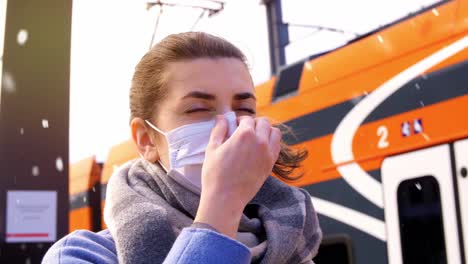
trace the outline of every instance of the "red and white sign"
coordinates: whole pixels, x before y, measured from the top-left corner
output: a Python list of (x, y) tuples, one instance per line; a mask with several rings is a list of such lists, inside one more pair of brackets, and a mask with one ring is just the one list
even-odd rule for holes
[(54, 242), (56, 238), (57, 200), (57, 191), (37, 191), (15, 190), (7, 192), (7, 210), (6, 233), (5, 242), (10, 243), (37, 242)]

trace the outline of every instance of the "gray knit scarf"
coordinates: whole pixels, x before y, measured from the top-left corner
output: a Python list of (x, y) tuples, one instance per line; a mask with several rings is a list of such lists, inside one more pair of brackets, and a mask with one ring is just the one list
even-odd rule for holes
[[(192, 225), (199, 202), (199, 195), (190, 191), (168, 176), (159, 164), (153, 164), (143, 159), (137, 159), (123, 165), (112, 176), (108, 184), (104, 214), (105, 221), (115, 242), (119, 263), (162, 263), (170, 250), (176, 238), (183, 228)], [(289, 186), (270, 176), (255, 197), (246, 207), (239, 226), (237, 240), (249, 247), (252, 253), (252, 263), (313, 263), (312, 258), (316, 255), (322, 236), (317, 217), (307, 191)]]

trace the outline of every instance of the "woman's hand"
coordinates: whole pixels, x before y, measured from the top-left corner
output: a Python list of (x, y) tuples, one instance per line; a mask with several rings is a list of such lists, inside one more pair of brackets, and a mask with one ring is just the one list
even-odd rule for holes
[(202, 171), (202, 190), (200, 203), (195, 221), (209, 224), (225, 235), (235, 237), (243, 210), (247, 204), (256, 194), (270, 174), (279, 154), (281, 133), (277, 128), (272, 127), (267, 118), (254, 118), (246, 116), (239, 117), (239, 125), (231, 137), (225, 140), (227, 132), (227, 123), (223, 116), (217, 116), (216, 125), (212, 132), (209, 144), (207, 148)]

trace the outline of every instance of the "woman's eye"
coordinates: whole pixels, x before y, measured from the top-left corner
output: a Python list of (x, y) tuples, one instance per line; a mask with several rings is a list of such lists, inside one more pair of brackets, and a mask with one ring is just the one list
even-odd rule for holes
[(197, 108), (195, 109), (191, 109), (186, 111), (185, 113), (190, 114), (190, 113), (205, 112), (209, 112), (210, 110), (211, 109), (201, 108)]
[(236, 111), (245, 112), (249, 113), (250, 114), (255, 114), (255, 111), (253, 109), (247, 108), (240, 108), (236, 109)]

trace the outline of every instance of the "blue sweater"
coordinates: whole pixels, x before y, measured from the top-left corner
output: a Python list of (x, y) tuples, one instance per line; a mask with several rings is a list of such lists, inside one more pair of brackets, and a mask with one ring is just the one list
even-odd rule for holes
[[(164, 262), (165, 264), (174, 263), (180, 264), (191, 263), (195, 264), (204, 263), (230, 263), (235, 264), (246, 263), (250, 263), (251, 255), (249, 249), (241, 243), (214, 231), (208, 229), (188, 227), (182, 230), (182, 231), (176, 240)], [(44, 257), (42, 263), (58, 263), (62, 264), (75, 263), (81, 264), (82, 263), (118, 263), (117, 255), (114, 241), (109, 231), (105, 230), (95, 233), (85, 230), (80, 230), (71, 233), (55, 243), (48, 251)]]

